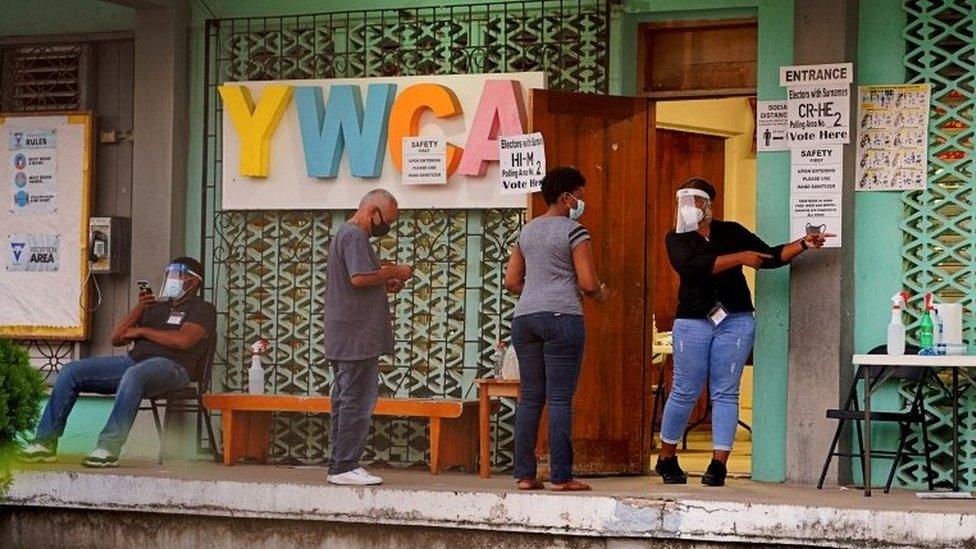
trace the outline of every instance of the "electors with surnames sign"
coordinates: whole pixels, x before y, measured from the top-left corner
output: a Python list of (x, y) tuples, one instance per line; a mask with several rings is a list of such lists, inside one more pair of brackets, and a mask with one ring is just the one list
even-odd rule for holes
[(546, 172), (546, 160), (543, 137), (541, 133), (537, 132), (529, 134), (504, 136), (499, 136), (499, 157), (501, 181), (500, 193), (505, 194), (528, 194), (541, 190), (541, 182)]
[(853, 80), (853, 65), (848, 63), (821, 65), (789, 66), (780, 68), (780, 85), (787, 87), (787, 118), (788, 122), (787, 143), (790, 148), (818, 146), (829, 144), (845, 144), (850, 142), (850, 108), (851, 92), (850, 87)]
[(825, 247), (840, 247), (842, 231), (842, 214), (843, 148), (839, 145), (796, 149), (791, 149), (791, 235), (797, 236), (824, 233), (835, 234), (836, 238), (827, 239)]

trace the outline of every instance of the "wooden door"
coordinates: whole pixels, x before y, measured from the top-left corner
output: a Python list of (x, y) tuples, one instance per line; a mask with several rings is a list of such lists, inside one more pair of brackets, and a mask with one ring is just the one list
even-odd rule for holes
[[(647, 182), (652, 149), (654, 115), (652, 103), (645, 99), (531, 90), (532, 127), (544, 135), (548, 168), (570, 165), (577, 167), (588, 181), (584, 191), (586, 212), (580, 221), (591, 233), (598, 273), (613, 291), (605, 304), (584, 300), (586, 343), (582, 370), (574, 403), (574, 466), (576, 473), (646, 473), (648, 448), (643, 416), (649, 396), (644, 391), (645, 340), (650, 326), (645, 326), (646, 267), (645, 263)], [(540, 192), (534, 196), (530, 214), (539, 215), (546, 210)]]
[(657, 320), (658, 330), (671, 331), (676, 310), (679, 278), (670, 265), (664, 244), (665, 236), (674, 229), (676, 193), (679, 186), (689, 178), (697, 176), (706, 179), (716, 187), (719, 199), (713, 204), (713, 215), (720, 220), (723, 216), (724, 179), (725, 171), (725, 138), (704, 134), (672, 130), (657, 129), (654, 151), (656, 158), (654, 175), (650, 179), (648, 210), (648, 236), (650, 264), (654, 267), (648, 270), (651, 308)]
[[(725, 171), (725, 138), (710, 135), (681, 131), (658, 129), (655, 134), (653, 153), (656, 158), (648, 192), (648, 261), (647, 280), (649, 315), (653, 315), (659, 331), (671, 331), (676, 311), (679, 278), (670, 265), (665, 247), (665, 235), (674, 229), (675, 203), (675, 194), (679, 186), (690, 177), (698, 176), (708, 180), (716, 187), (719, 199), (713, 205), (713, 215), (720, 220), (723, 216), (724, 179)], [(707, 405), (707, 395), (700, 398), (689, 420), (689, 425), (703, 424), (711, 419), (703, 415)], [(662, 364), (654, 364), (648, 368), (648, 377), (656, 383)], [(663, 413), (660, 409), (657, 416), (659, 421)], [(648, 431), (650, 426), (648, 414)]]

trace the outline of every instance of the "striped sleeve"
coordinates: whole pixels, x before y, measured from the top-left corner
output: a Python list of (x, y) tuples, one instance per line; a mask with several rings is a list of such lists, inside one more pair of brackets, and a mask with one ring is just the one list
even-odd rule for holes
[(578, 225), (569, 232), (569, 240), (571, 249), (575, 249), (579, 245), (590, 240), (590, 235), (586, 228), (582, 225)]

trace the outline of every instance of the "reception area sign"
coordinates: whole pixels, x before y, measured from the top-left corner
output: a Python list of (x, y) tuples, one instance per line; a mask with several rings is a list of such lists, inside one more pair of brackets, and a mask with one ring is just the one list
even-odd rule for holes
[[(545, 75), (537, 73), (395, 77), (389, 78), (232, 82), (219, 87), (223, 109), (222, 210), (276, 209), (354, 209), (363, 193), (374, 188), (385, 188), (396, 195), (402, 208), (525, 208), (525, 197), (501, 192), (499, 182), (499, 136), (526, 134), (528, 127), (526, 112), (528, 90), (545, 88)], [(445, 139), (444, 160), (448, 181), (441, 185), (404, 185), (404, 138), (423, 137)]]

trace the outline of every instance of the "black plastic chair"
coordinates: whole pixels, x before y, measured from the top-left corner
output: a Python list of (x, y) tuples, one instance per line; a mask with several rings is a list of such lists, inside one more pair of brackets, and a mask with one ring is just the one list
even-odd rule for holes
[(202, 422), (206, 431), (211, 452), (215, 462), (221, 462), (221, 456), (218, 449), (209, 411), (203, 404), (202, 397), (210, 391), (212, 366), (215, 349), (215, 344), (211, 341), (208, 345), (207, 351), (201, 359), (202, 364), (195, 372), (191, 372), (191, 383), (183, 389), (146, 399), (149, 405), (140, 405), (140, 411), (152, 411), (159, 442), (159, 452), (157, 462), (161, 466), (165, 453), (166, 413), (160, 419), (160, 410), (167, 412), (194, 413), (196, 419), (198, 433)]
[[(888, 380), (896, 380), (914, 384), (912, 402), (906, 410), (898, 412), (880, 411), (871, 410), (871, 422), (897, 423), (899, 427), (899, 440), (897, 450), (872, 450), (870, 456), (893, 460), (883, 492), (888, 494), (897, 468), (903, 457), (924, 457), (928, 484), (930, 490), (934, 489), (926, 413), (924, 405), (924, 388), (931, 375), (930, 369), (918, 367), (870, 366), (859, 366), (853, 380), (846, 400), (842, 409), (827, 409), (826, 418), (839, 421), (818, 482), (818, 490), (823, 487), (829, 467), (833, 457), (848, 457), (860, 459), (862, 473), (865, 469), (863, 452), (864, 440), (861, 426), (866, 414), (859, 406), (857, 390), (859, 382), (864, 379), (864, 368), (869, 368), (869, 389), (873, 391), (881, 383)], [(838, 452), (837, 448), (844, 426), (848, 420), (855, 423), (858, 445), (857, 449), (850, 452)], [(920, 425), (924, 447), (921, 452), (910, 452), (905, 449), (913, 424)], [(878, 355), (886, 354), (886, 346), (880, 346), (871, 350), (869, 354)], [(920, 349), (907, 345), (906, 354), (917, 354)], [(871, 479), (864, 479), (866, 484)]]

